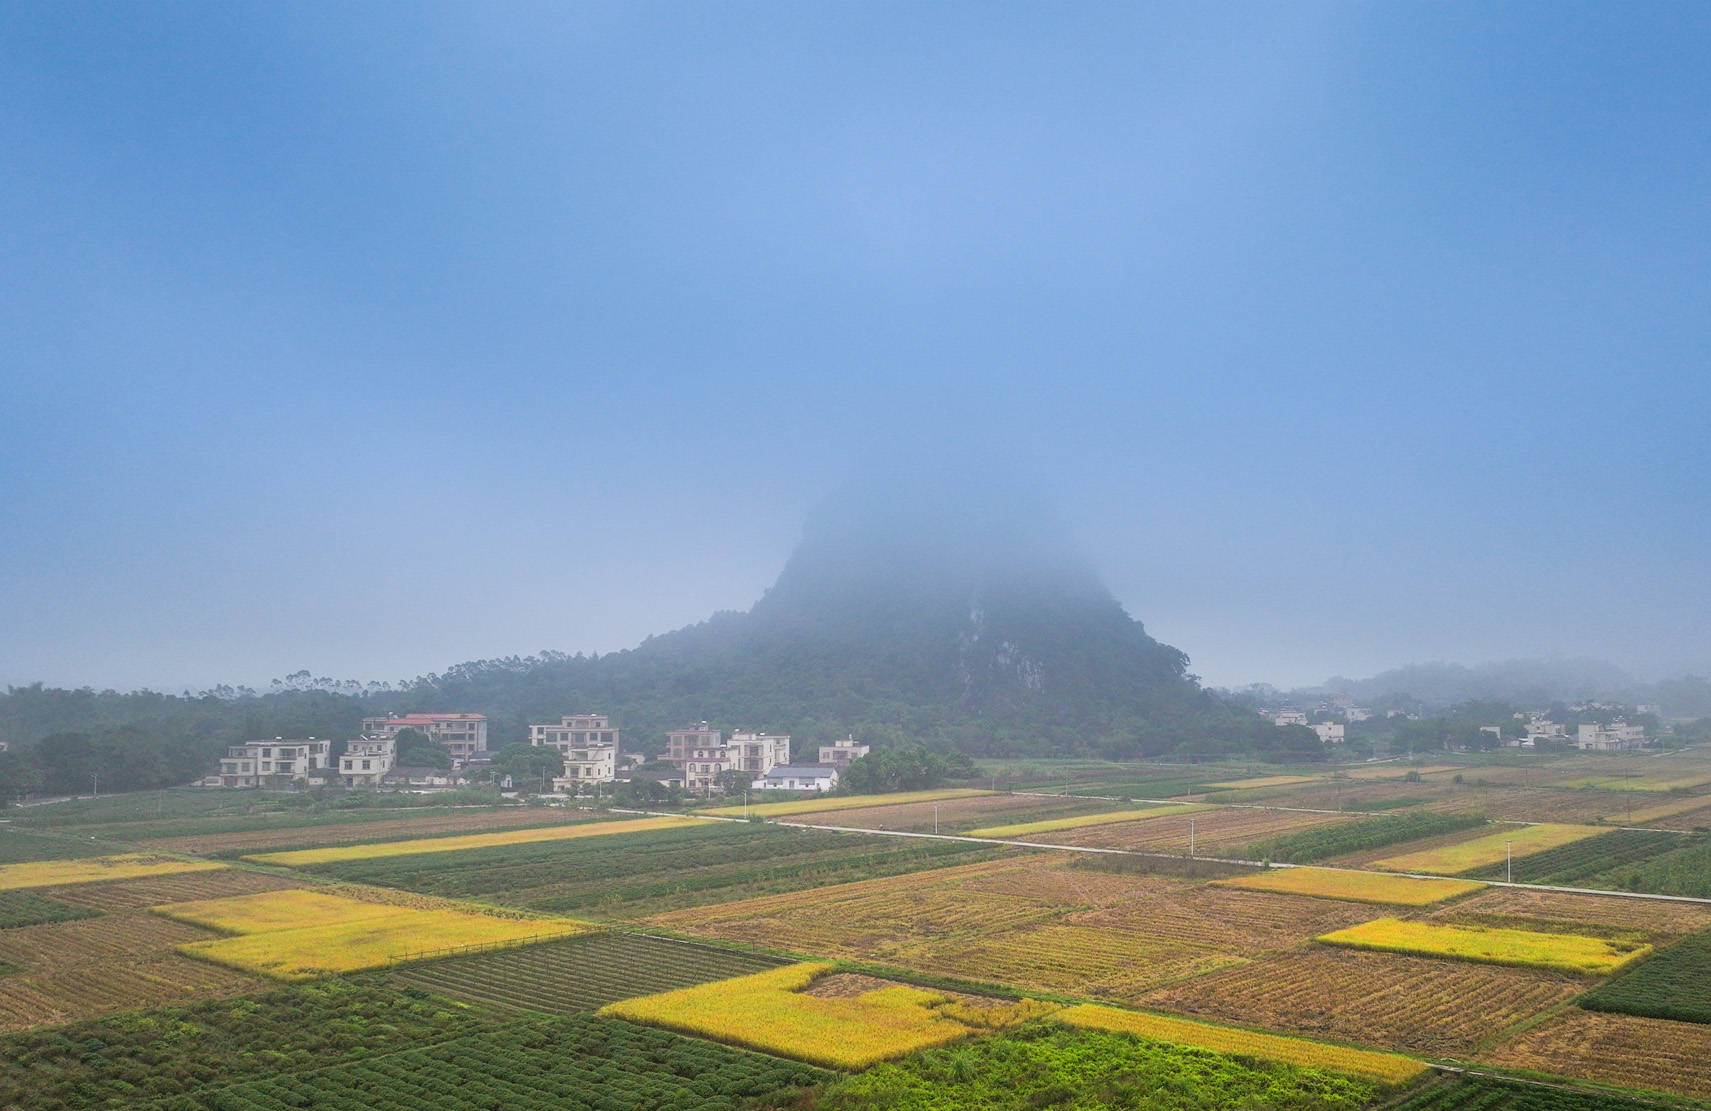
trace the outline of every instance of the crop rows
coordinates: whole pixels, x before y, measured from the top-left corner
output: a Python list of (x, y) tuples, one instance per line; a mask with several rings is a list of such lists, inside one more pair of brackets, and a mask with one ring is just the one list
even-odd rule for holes
[(301, 887), (302, 881), (241, 868), (227, 868), (219, 870), (130, 879), (96, 884), (39, 889), (41, 893), (61, 901), (105, 912), (144, 908), (166, 903), (208, 899)]
[(255, 854), (248, 858), (260, 863), (293, 867), (305, 867), (404, 856), (425, 855), (520, 844), (553, 843), (586, 838), (628, 834), (683, 826), (695, 820), (677, 815), (604, 821), (583, 821), (520, 829), (419, 838)]
[(1311, 1036), (1367, 1043), (1434, 1056), (1464, 1055), (1495, 1032), (1560, 1005), (1584, 988), (1584, 980), (1558, 973), (1376, 953), (1316, 948), (1281, 955), (1171, 985), (1140, 998), (1142, 1005), (1228, 1022), (1265, 1027)]
[(1256, 840), (1287, 832), (1354, 821), (1351, 817), (1341, 815), (1244, 808), (1222, 808), (1179, 816), (1164, 816), (1146, 821), (1074, 830), (1039, 838), (1056, 843), (1182, 854), (1189, 854), (1191, 833), (1196, 853), (1205, 856), (1230, 856), (1238, 854)]
[(1595, 975), (1613, 972), (1649, 954), (1652, 946), (1628, 939), (1595, 937), (1480, 925), (1456, 925), (1383, 918), (1318, 937), (1320, 942), (1366, 950), (1441, 957), (1485, 963), (1531, 967)]
[[(1686, 844), (1682, 834), (1664, 831), (1634, 830), (1613, 830), (1603, 834), (1515, 859), (1512, 878), (1517, 882), (1564, 886), (1579, 884), (1590, 877), (1651, 859)], [(1503, 879), (1509, 874), (1505, 864), (1496, 863), (1464, 874), (1474, 878)]]
[(283, 1107), (313, 1107), (320, 1111), (466, 1111), (471, 1107), (500, 1107), (516, 1111), (734, 1111), (762, 1098), (778, 1099), (828, 1078), (825, 1073), (809, 1067), (620, 1022), (575, 1016), (510, 1024), (500, 1029), (315, 1070), (191, 1093), (149, 1105), (165, 1111), (275, 1111)]
[(1711, 1026), (1618, 1014), (1593, 1012), (1573, 1007), (1483, 1054), (1481, 1060), (1514, 1068), (1549, 1072), (1618, 1086), (1711, 1098)]
[(113, 851), (110, 845), (91, 844), (87, 839), (75, 840), (66, 837), (35, 834), (20, 830), (0, 829), (0, 864), (7, 864), (97, 856)]
[(110, 881), (131, 878), (223, 869), (225, 865), (213, 862), (185, 860), (158, 854), (133, 853), (120, 855), (62, 860), (43, 860), (0, 865), (0, 891)]
[(1157, 939), (1168, 939), (1212, 947), (1243, 956), (1269, 950), (1306, 946), (1316, 935), (1363, 922), (1371, 917), (1372, 909), (1364, 904), (1322, 898), (1237, 890), (1207, 885), (1176, 891), (1167, 890), (1072, 915), (1070, 922)]
[(1251, 844), (1240, 854), (1250, 860), (1273, 860), (1289, 863), (1308, 863), (1322, 861), (1350, 853), (1374, 849), (1394, 844), (1463, 831), (1484, 825), (1484, 819), (1477, 817), (1415, 812), (1389, 815), (1287, 833)]
[(389, 976), (397, 982), (499, 1010), (525, 1010), (548, 1014), (591, 1012), (620, 999), (740, 976), (778, 966), (782, 961), (687, 942), (613, 933), (431, 962), (395, 969)]
[(1389, 1105), (1388, 1111), (1658, 1111), (1659, 1106), (1607, 1093), (1568, 1090), (1558, 1086), (1510, 1082), (1482, 1076), (1469, 1076), (1464, 1078), (1442, 1080), (1427, 1086), (1403, 1102)]
[(1217, 886), (1402, 906), (1423, 906), (1480, 890), (1484, 885), (1476, 882), (1452, 879), (1433, 879), (1326, 868), (1299, 867), (1284, 869), (1274, 869), (1213, 881)]
[(0, 892), (0, 930), (65, 921), (69, 921), (96, 916), (100, 912), (42, 896), (30, 891)]
[(1591, 878), (1586, 882), (1586, 886), (1605, 886), (1617, 889), (1711, 898), (1711, 836), (1696, 834), (1683, 840), (1678, 838), (1679, 847), (1645, 861), (1612, 869)]
[(1430, 913), (1431, 920), (1517, 926), (1542, 930), (1602, 934), (1642, 935), (1656, 942), (1711, 929), (1711, 905), (1630, 899), (1605, 896), (1496, 887), (1476, 896)]
[(500, 808), (440, 809), (414, 813), (388, 810), (366, 811), (334, 811), (316, 814), (289, 812), (254, 818), (149, 825), (126, 835), (140, 839), (151, 848), (201, 855), (235, 856), (262, 851), (318, 847), (567, 824), (588, 817), (584, 813), (559, 809), (512, 806)]
[(1374, 862), (1376, 867), (1401, 872), (1419, 872), (1442, 875), (1463, 875), (1495, 865), (1564, 846), (1596, 836), (1604, 831), (1591, 826), (1538, 824), (1534, 825), (1506, 827), (1479, 837), (1388, 857)]
[(1701, 1023), (1711, 1023), (1711, 932), (1694, 935), (1656, 953), (1624, 974), (1600, 985), (1578, 1000), (1580, 1005), (1589, 1009)]

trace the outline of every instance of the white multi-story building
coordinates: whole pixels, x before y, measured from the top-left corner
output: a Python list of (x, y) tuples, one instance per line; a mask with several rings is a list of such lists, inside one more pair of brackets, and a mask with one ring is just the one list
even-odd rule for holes
[(405, 728), (416, 729), (446, 749), (456, 761), (466, 760), (474, 753), (487, 748), (487, 721), (484, 715), (469, 713), (439, 714), (411, 713), (413, 714), (363, 718), (362, 729), (364, 737), (393, 737)]
[(283, 780), (303, 781), (307, 779), (311, 771), (330, 767), (330, 742), (325, 740), (276, 738), (270, 741), (253, 741), (228, 747), (226, 756), (219, 762), (218, 785), (225, 787), (256, 787)]
[(1307, 715), (1304, 711), (1294, 710), (1280, 710), (1271, 712), (1268, 715), (1276, 726), (1299, 725), (1304, 726), (1308, 725)]
[(1320, 723), (1313, 723), (1310, 727), (1323, 743), (1341, 743), (1346, 740), (1344, 723), (1328, 722)]
[(557, 748), (564, 761), (564, 775), (553, 779), (554, 791), (574, 791), (577, 784), (611, 782), (616, 779), (619, 753), (619, 731), (611, 727), (609, 719), (606, 715), (564, 715), (557, 724), (530, 724), (529, 740), (533, 746)]
[(396, 741), (393, 735), (361, 737), (348, 743), (346, 751), (340, 760), (340, 776), (346, 787), (378, 786), (384, 776), (392, 769), (396, 755)]
[(832, 745), (819, 745), (819, 764), (845, 768), (855, 760), (869, 754), (871, 746), (855, 742), (852, 734), (843, 739), (837, 740)]
[(1619, 719), (1606, 726), (1595, 723), (1583, 723), (1578, 726), (1577, 747), (1582, 750), (1595, 751), (1616, 751), (1643, 748), (1646, 743), (1644, 726), (1630, 725)]
[(790, 736), (735, 731), (727, 741), (720, 730), (710, 729), (705, 720), (668, 733), (667, 759), (683, 771), (684, 786), (690, 790), (708, 790), (714, 788), (721, 773), (734, 770), (748, 773), (753, 777), (763, 776), (775, 766), (789, 762)]

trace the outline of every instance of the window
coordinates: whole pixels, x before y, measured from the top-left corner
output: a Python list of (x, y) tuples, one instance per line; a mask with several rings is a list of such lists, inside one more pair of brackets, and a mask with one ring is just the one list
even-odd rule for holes
[(362, 769), (366, 771), (371, 769), (371, 761), (365, 758), (362, 762)]

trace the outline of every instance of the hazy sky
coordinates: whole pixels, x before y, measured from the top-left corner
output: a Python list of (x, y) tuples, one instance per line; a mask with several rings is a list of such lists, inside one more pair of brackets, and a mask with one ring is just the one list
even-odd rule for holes
[(754, 600), (781, 568), (809, 508), (851, 470), (924, 440), (1001, 451), (1063, 498), (1065, 516), (1120, 600), (1209, 681), (1298, 683), (1425, 660), (1597, 655), (1645, 673), (1711, 670), (1711, 367), (1711, 5), (1686, 3), (895, 4), (117, 3), (0, 3), (0, 683), (184, 687), (314, 674), (392, 680), (468, 659), (542, 649), (607, 650)]

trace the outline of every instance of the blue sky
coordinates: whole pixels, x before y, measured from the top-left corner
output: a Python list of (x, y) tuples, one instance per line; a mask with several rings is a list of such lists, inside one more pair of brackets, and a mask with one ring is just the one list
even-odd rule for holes
[(1121, 601), (1210, 681), (1299, 683), (1422, 660), (1592, 655), (1650, 674), (1711, 671), (1706, 367), (1711, 329), (1711, 9), (1700, 3), (1076, 5), (968, 4), (39, 4), (0, 5), (0, 379), (1, 682), (178, 687), (267, 680), (291, 672), (391, 680), (485, 655), (615, 648), (755, 599), (781, 568), (809, 508), (849, 472), (927, 442), (998, 453), (1060, 496), (1075, 534)]

